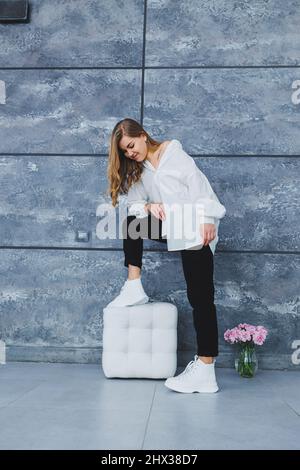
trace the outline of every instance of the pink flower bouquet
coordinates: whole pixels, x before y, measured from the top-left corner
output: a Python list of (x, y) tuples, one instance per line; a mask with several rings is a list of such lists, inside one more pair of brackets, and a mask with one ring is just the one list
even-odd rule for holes
[(231, 344), (238, 344), (242, 346), (239, 355), (235, 361), (235, 367), (236, 369), (242, 377), (253, 377), (256, 373), (258, 364), (255, 352), (255, 345), (261, 346), (265, 341), (268, 331), (266, 328), (260, 325), (256, 326), (245, 323), (240, 323), (239, 325), (231, 329), (227, 329), (224, 334), (224, 339)]

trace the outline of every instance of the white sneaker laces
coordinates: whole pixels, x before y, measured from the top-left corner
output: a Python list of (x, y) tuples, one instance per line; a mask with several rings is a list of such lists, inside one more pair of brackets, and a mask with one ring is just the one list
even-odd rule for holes
[(195, 355), (193, 360), (189, 362), (185, 369), (182, 373), (177, 376), (177, 378), (181, 379), (182, 378), (188, 373), (190, 374), (195, 372), (197, 364), (198, 358), (198, 357), (199, 356)]

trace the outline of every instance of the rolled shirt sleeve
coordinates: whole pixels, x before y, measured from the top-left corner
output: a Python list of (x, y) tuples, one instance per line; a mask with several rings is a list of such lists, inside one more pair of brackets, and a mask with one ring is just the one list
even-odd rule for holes
[(140, 180), (136, 182), (129, 188), (127, 196), (127, 200), (128, 214), (130, 215), (134, 215), (138, 218), (142, 218), (148, 216), (148, 211), (144, 209), (145, 204), (147, 204), (148, 200), (148, 196), (144, 187), (143, 182)]

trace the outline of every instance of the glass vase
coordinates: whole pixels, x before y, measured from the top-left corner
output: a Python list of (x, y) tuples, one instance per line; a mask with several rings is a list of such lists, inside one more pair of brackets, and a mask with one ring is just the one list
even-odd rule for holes
[(258, 361), (255, 349), (255, 344), (247, 342), (242, 344), (238, 353), (235, 359), (235, 368), (241, 377), (252, 378), (256, 374), (258, 367)]

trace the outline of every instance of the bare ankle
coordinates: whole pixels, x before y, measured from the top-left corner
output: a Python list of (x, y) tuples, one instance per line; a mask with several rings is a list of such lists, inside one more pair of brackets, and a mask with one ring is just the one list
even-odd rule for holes
[(141, 277), (141, 268), (137, 267), (139, 266), (130, 265), (129, 263), (128, 268), (128, 280), (132, 280), (137, 279)]
[(202, 360), (202, 362), (206, 363), (204, 364), (209, 364), (213, 363), (213, 357), (200, 356), (199, 355), (198, 360)]

